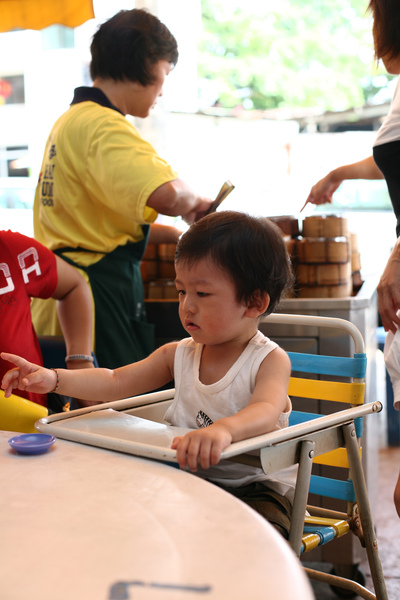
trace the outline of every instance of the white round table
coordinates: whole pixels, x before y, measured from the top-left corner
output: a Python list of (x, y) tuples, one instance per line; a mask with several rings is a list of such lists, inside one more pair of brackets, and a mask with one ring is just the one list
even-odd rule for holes
[(258, 600), (314, 600), (314, 595), (297, 559), (285, 540), (261, 517), (236, 498), (197, 477), (166, 464), (59, 439), (45, 454), (29, 456), (17, 454), (6, 441), (15, 434), (2, 431), (0, 435), (0, 597), (6, 600), (145, 600), (203, 600)]

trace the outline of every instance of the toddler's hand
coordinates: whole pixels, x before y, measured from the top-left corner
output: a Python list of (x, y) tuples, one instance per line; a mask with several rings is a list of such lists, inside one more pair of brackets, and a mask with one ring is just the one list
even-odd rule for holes
[(36, 393), (47, 393), (55, 387), (57, 379), (56, 373), (52, 371), (31, 363), (20, 357), (9, 353), (1, 352), (1, 358), (16, 365), (16, 368), (7, 371), (2, 380), (1, 386), (5, 393), (6, 398), (12, 394), (13, 389), (18, 389), (22, 391), (27, 390)]
[(174, 438), (171, 448), (176, 450), (178, 464), (183, 470), (187, 465), (192, 472), (196, 472), (198, 468), (198, 463), (204, 469), (208, 469), (211, 465), (215, 465), (219, 462), (221, 453), (232, 441), (232, 436), (228, 429), (218, 423), (214, 423), (208, 427), (189, 432), (185, 436)]

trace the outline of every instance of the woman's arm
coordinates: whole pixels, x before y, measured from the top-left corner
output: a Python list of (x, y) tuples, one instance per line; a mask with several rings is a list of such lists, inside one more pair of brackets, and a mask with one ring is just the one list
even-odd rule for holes
[(178, 178), (162, 185), (153, 192), (148, 199), (147, 205), (161, 214), (172, 216), (181, 216), (189, 224), (191, 224), (205, 214), (212, 202), (211, 198), (205, 198), (197, 194), (182, 180)]
[[(400, 518), (400, 472), (398, 478), (395, 488), (394, 493), (394, 502), (397, 513)], [(400, 412), (399, 414), (399, 423), (400, 421)]]
[(398, 238), (389, 257), (384, 271), (381, 277), (377, 288), (379, 311), (385, 331), (391, 330), (394, 334), (400, 325), (400, 319), (396, 312), (400, 309), (400, 238)]
[(367, 158), (352, 164), (341, 166), (333, 170), (320, 180), (312, 187), (308, 197), (302, 209), (309, 203), (317, 205), (332, 202), (332, 198), (334, 193), (344, 180), (357, 179), (365, 179), (372, 180), (385, 178), (377, 166), (372, 156)]
[(179, 229), (173, 226), (161, 224), (162, 223), (154, 223), (150, 225), (150, 229), (148, 243), (154, 244), (171, 243), (177, 243), (182, 233)]

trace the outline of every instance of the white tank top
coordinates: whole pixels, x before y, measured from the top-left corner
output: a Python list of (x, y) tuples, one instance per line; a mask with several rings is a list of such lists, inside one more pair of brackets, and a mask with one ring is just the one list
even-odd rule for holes
[[(210, 385), (203, 384), (199, 379), (199, 370), (203, 346), (188, 338), (179, 342), (176, 350), (174, 368), (176, 397), (163, 418), (172, 425), (197, 429), (209, 425), (221, 418), (233, 415), (248, 405), (254, 390), (256, 377), (261, 363), (270, 352), (277, 348), (277, 344), (258, 331), (250, 341), (243, 352), (222, 379)], [(229, 487), (237, 487), (256, 481), (263, 481), (271, 488), (284, 495), (294, 486), (293, 476), (279, 478), (277, 474), (274, 478), (268, 477), (261, 469), (227, 461), (221, 461), (218, 465), (206, 470), (199, 469), (198, 475)], [(291, 402), (289, 398), (284, 412), (281, 413), (275, 429), (278, 430), (288, 425), (288, 420), (291, 410)]]
[(373, 147), (387, 143), (400, 140), (400, 93), (399, 89), (400, 85), (400, 78), (399, 78), (396, 85), (388, 115), (385, 119), (378, 132), (374, 142)]

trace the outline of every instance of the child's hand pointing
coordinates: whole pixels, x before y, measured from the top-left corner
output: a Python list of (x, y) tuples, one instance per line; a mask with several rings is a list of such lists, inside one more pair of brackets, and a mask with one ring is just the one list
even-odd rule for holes
[(12, 394), (13, 389), (18, 389), (22, 391), (27, 390), (34, 393), (47, 393), (55, 388), (57, 380), (57, 374), (53, 371), (29, 362), (19, 356), (3, 352), (1, 352), (1, 358), (16, 365), (16, 368), (11, 369), (4, 375), (1, 386), (5, 393), (6, 398)]

